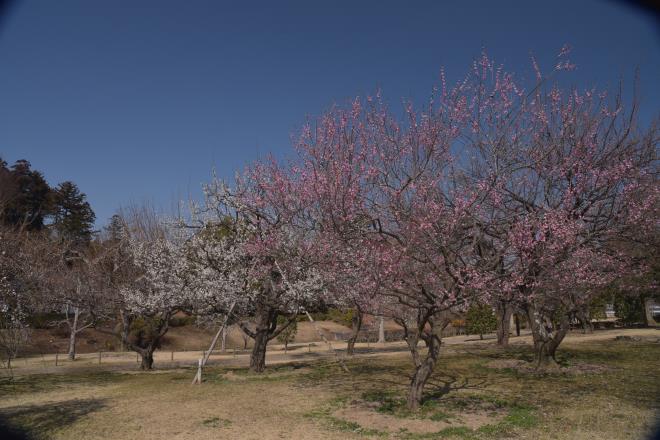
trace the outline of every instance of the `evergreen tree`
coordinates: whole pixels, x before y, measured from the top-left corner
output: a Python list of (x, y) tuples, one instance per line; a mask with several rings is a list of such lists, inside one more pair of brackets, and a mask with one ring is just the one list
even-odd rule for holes
[[(483, 339), (483, 334), (486, 333), (493, 332), (497, 326), (497, 320), (493, 312), (492, 306), (485, 304), (474, 303), (468, 309), (466, 317), (466, 332), (469, 334), (479, 334), (481, 339)], [(510, 325), (507, 321), (506, 326)]]
[(66, 239), (78, 244), (85, 243), (89, 243), (92, 237), (95, 215), (90, 205), (86, 199), (86, 195), (80, 191), (76, 184), (70, 181), (65, 181), (59, 185), (55, 191), (54, 200), (54, 218), (53, 227), (57, 233), (61, 238)]
[(108, 225), (104, 228), (106, 232), (108, 240), (114, 243), (121, 241), (124, 231), (124, 224), (122, 219), (119, 214), (114, 214), (111, 218)]
[(2, 161), (2, 177), (10, 182), (13, 187), (11, 196), (6, 198), (4, 209), (0, 213), (2, 223), (18, 227), (24, 227), (28, 230), (40, 230), (44, 228), (44, 219), (51, 213), (53, 192), (40, 171), (31, 170), (31, 164), (25, 160), (18, 160), (11, 168), (7, 176), (6, 162)]

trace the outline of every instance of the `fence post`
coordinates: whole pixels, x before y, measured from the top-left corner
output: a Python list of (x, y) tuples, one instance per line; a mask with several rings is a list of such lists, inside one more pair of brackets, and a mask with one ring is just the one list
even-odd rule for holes
[(171, 351), (171, 361), (175, 360), (174, 359), (174, 351)]
[(55, 358), (55, 366), (58, 366), (58, 357), (59, 353), (57, 352), (56, 351)]
[(98, 353), (98, 363), (101, 364), (102, 353), (100, 350)]
[(308, 344), (308, 353), (311, 353), (311, 345), (313, 344), (309, 343)]

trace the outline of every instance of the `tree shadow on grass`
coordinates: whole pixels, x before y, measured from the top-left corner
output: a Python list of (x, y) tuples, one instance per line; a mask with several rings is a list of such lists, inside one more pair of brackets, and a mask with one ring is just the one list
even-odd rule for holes
[(90, 372), (83, 374), (37, 374), (33, 375), (17, 376), (10, 380), (0, 383), (0, 393), (7, 395), (17, 395), (25, 393), (33, 393), (53, 390), (55, 388), (61, 387), (66, 388), (75, 385), (91, 384), (98, 385), (117, 383), (118, 381), (127, 380), (130, 376), (117, 373), (104, 371), (98, 372)]
[(460, 377), (452, 374), (437, 372), (427, 383), (424, 400), (438, 400), (454, 392), (461, 390), (481, 390), (486, 388), (492, 381), (481, 378), (473, 378), (464, 376)]
[(52, 432), (72, 424), (91, 413), (100, 410), (106, 406), (104, 399), (76, 399), (68, 401), (54, 402), (42, 404), (15, 406), (0, 409), (0, 427), (6, 426), (21, 438), (37, 439), (50, 438)]

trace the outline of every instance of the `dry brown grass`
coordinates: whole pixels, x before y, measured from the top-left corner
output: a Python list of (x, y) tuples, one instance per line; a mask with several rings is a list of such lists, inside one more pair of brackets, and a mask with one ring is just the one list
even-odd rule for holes
[(521, 345), (504, 352), (484, 343), (452, 345), (427, 389), (427, 400), (419, 412), (409, 413), (402, 404), (410, 370), (409, 358), (403, 353), (357, 358), (348, 362), (352, 373), (346, 374), (328, 359), (289, 365), (271, 366), (263, 376), (250, 375), (241, 367), (209, 369), (202, 386), (190, 386), (192, 369), (162, 370), (150, 373), (130, 371), (89, 371), (24, 376), (0, 386), (0, 416), (42, 438), (67, 439), (215, 439), (222, 438), (253, 439), (440, 438), (484, 439), (501, 438), (540, 439), (639, 439), (648, 433), (658, 410), (657, 396), (660, 391), (660, 333), (646, 330), (629, 333), (642, 336), (641, 341), (614, 341), (614, 333), (602, 333), (592, 337), (572, 336), (561, 348), (560, 362), (568, 366), (584, 364), (607, 366), (602, 370), (586, 374), (562, 373), (541, 375), (512, 368), (491, 368), (493, 364), (506, 367), (506, 360), (525, 361), (532, 355), (527, 347)]

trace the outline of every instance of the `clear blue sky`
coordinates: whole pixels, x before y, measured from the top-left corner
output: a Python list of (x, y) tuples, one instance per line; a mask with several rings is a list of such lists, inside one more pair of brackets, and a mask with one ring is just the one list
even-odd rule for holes
[(221, 176), (229, 176), (255, 158), (271, 152), (280, 158), (290, 153), (290, 137), (309, 116), (319, 115), (333, 103), (344, 103), (352, 96), (370, 94), (379, 86), (391, 107), (398, 107), (403, 97), (425, 100), (443, 65), (453, 80), (463, 73), (483, 47), (510, 70), (529, 72), (529, 54), (533, 51), (548, 69), (560, 46), (570, 43), (578, 69), (567, 78), (576, 86), (615, 86), (621, 77), (631, 84), (636, 66), (641, 69), (642, 111), (648, 120), (660, 111), (660, 48), (657, 21), (640, 10), (612, 1), (343, 1), (255, 2), (114, 0), (110, 1), (35, 0), (16, 3), (0, 27), (0, 155), (9, 161), (26, 158), (54, 184), (67, 179), (74, 180), (89, 197), (101, 227), (120, 205), (145, 199), (164, 209), (190, 193), (198, 197), (201, 183), (207, 181), (214, 166)]

